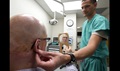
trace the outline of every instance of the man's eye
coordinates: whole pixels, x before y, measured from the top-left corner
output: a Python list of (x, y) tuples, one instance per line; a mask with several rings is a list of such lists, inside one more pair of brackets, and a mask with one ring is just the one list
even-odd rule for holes
[(90, 5), (85, 5), (87, 6), (81, 7), (81, 9), (90, 7)]

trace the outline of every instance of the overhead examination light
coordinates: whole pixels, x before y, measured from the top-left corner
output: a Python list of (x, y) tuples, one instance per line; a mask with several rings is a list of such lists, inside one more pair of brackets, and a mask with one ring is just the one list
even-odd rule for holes
[(49, 21), (49, 24), (54, 25), (58, 23), (58, 20), (56, 20), (56, 11), (54, 11), (54, 18)]

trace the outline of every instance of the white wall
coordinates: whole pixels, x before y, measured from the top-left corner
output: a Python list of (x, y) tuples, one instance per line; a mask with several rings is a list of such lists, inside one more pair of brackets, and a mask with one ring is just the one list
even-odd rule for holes
[(38, 19), (38, 21), (39, 19), (41, 23), (44, 24), (47, 30), (47, 34), (49, 38), (50, 37), (52, 36), (51, 24), (50, 26), (49, 21), (51, 18), (40, 6), (41, 5), (39, 5), (33, 0), (10, 0), (10, 17), (17, 14), (26, 13), (32, 15)]
[(82, 27), (83, 22), (87, 19), (85, 18), (77, 18), (77, 26), (81, 26)]
[[(77, 21), (76, 22), (77, 19), (76, 14), (67, 14), (65, 18), (64, 19), (64, 32), (67, 32), (69, 36), (69, 37), (73, 39), (71, 45), (69, 46), (71, 46), (73, 50), (75, 50), (77, 46), (76, 44), (77, 40), (76, 41), (77, 37), (77, 29), (76, 25)], [(73, 20), (73, 24), (74, 22), (73, 26), (69, 27), (66, 25), (66, 23), (69, 19)]]
[[(59, 22), (55, 25), (53, 25), (51, 31), (52, 29), (52, 37), (58, 37), (59, 32), (60, 33), (63, 33), (64, 31), (64, 19), (57, 19), (58, 21)], [(76, 24), (77, 23), (76, 25), (78, 26), (82, 26), (83, 22), (87, 19), (85, 18), (77, 18), (76, 22), (77, 20)], [(77, 36), (77, 42), (80, 42), (81, 38), (80, 36)], [(75, 43), (77, 44), (76, 41)], [(75, 46), (74, 48), (76, 48)]]
[(64, 29), (63, 25), (64, 27), (64, 19), (58, 19), (57, 18), (58, 22), (57, 24), (52, 26), (52, 37), (59, 37), (57, 36), (61, 33), (63, 33)]

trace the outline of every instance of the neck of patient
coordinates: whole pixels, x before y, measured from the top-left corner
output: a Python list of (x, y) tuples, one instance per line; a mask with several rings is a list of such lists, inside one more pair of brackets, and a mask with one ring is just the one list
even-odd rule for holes
[(17, 54), (12, 53), (10, 56), (12, 56), (12, 58), (10, 57), (11, 62), (10, 60), (11, 63), (10, 64), (11, 67), (9, 68), (11, 68), (10, 71), (14, 71), (22, 69), (35, 68), (36, 67), (35, 60), (35, 53), (31, 52), (27, 53), (22, 52), (24, 53), (17, 53), (19, 54), (15, 53)]

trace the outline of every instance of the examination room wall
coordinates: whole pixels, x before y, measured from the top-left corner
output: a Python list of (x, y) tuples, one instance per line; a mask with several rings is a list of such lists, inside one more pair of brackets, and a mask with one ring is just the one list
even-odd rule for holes
[[(58, 19), (57, 18), (58, 22), (57, 24), (52, 26), (52, 37), (58, 37), (59, 34), (64, 32), (64, 19), (59, 19), (61, 18)], [(77, 27), (79, 27), (77, 26), (81, 27), (83, 23), (86, 19), (87, 18), (82, 17), (84, 18), (78, 18), (76, 19), (77, 23), (77, 25), (76, 23)], [(76, 43), (80, 41), (81, 38), (79, 37), (81, 36), (77, 36), (77, 42)], [(74, 37), (76, 37), (75, 35)], [(74, 34), (74, 33), (73, 32), (73, 34)], [(76, 48), (76, 47), (75, 46), (75, 48)]]
[[(59, 34), (64, 32), (64, 19), (61, 18), (60, 20), (60, 18), (56, 20), (58, 20), (58, 23), (52, 26), (52, 39), (54, 37), (58, 37)], [(53, 39), (52, 40), (53, 42)]]
[(39, 5), (34, 1), (36, 0), (10, 0), (10, 17), (17, 14), (26, 13), (34, 16), (39, 19), (42, 24), (44, 24), (47, 30), (47, 34), (49, 38), (50, 37), (52, 36), (51, 24), (50, 26), (49, 21), (51, 18)]

